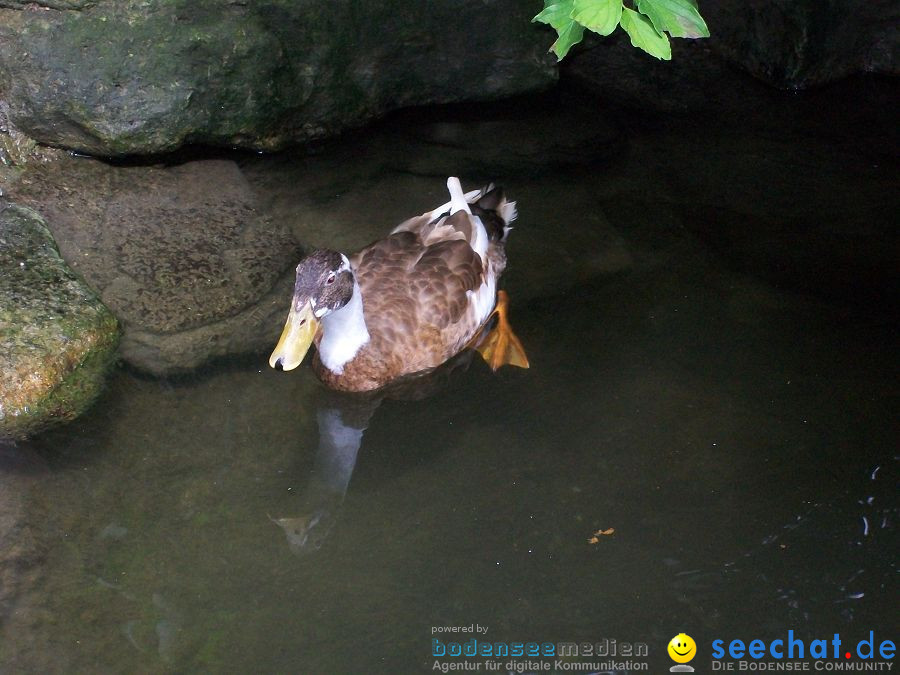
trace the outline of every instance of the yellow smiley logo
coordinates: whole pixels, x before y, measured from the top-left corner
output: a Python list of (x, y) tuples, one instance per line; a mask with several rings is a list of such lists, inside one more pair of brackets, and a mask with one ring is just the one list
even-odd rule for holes
[(693, 659), (696, 654), (696, 643), (692, 638), (684, 633), (680, 633), (672, 638), (668, 644), (667, 650), (671, 659), (677, 663), (682, 664), (687, 663)]

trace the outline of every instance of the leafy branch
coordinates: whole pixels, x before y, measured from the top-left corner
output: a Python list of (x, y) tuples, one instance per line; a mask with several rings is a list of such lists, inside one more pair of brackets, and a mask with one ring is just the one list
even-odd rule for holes
[(633, 7), (625, 6), (626, 0), (544, 0), (544, 9), (532, 21), (548, 24), (558, 31), (558, 38), (550, 48), (561, 61), (573, 46), (581, 41), (585, 28), (604, 36), (609, 35), (620, 25), (630, 38), (632, 45), (659, 59), (671, 60), (671, 50), (669, 37), (688, 38), (704, 38), (710, 35), (706, 22), (699, 12), (696, 0), (629, 0)]

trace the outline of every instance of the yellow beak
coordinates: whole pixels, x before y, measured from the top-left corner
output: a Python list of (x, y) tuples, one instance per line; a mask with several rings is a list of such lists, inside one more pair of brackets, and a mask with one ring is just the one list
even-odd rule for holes
[(308, 301), (300, 310), (296, 310), (292, 304), (286, 323), (280, 338), (269, 360), (269, 364), (273, 369), (280, 363), (283, 370), (288, 371), (299, 366), (312, 343), (319, 324), (314, 315), (311, 305)]

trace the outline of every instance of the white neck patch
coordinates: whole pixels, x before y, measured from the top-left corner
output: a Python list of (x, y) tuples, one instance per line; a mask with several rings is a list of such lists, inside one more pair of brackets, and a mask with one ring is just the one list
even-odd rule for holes
[(355, 357), (360, 348), (370, 340), (364, 316), (361, 292), (358, 282), (354, 279), (353, 293), (349, 302), (342, 308), (322, 318), (323, 333), (318, 349), (321, 362), (330, 371), (338, 375), (342, 373), (344, 365)]

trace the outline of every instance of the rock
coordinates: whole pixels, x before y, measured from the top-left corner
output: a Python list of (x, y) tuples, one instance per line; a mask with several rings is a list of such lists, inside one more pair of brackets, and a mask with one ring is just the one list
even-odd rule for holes
[(8, 205), (0, 213), (0, 333), (0, 437), (18, 438), (38, 432), (54, 424), (72, 419), (88, 408), (102, 388), (107, 370), (112, 363), (119, 335), (116, 319), (89, 288), (79, 279), (60, 257), (50, 232), (38, 214), (22, 206)]
[[(46, 561), (47, 545), (40, 540), (41, 531), (36, 531), (28, 516), (27, 499), (34, 483), (49, 472), (45, 459), (29, 448), (19, 447), (19, 443), (0, 440), (0, 637), (5, 647), (12, 644), (10, 638), (17, 633), (27, 632), (30, 620), (34, 618), (36, 608), (25, 606), (46, 579)], [(11, 649), (5, 649), (2, 661), (4, 669), (11, 667), (10, 652), (25, 651), (23, 644)]]
[[(98, 155), (162, 153), (190, 143), (272, 150), (297, 142), (331, 135), (401, 107), (473, 99), (493, 99), (548, 87), (557, 78), (545, 32), (530, 22), (535, 7), (517, 0), (441, 0), (429, 3), (365, 2), (298, 3), (281, 0), (260, 3), (225, 0), (198, 0), (188, 5), (157, 0), (99, 0), (95, 3), (57, 0), (51, 4), (62, 11), (0, 10), (0, 97), (9, 103), (12, 121), (25, 133), (41, 142)], [(21, 6), (8, 0), (0, 6)]]
[(28, 523), (24, 503), (28, 488), (21, 485), (31, 482), (28, 477), (0, 474), (0, 639), (5, 643), (1, 661), (5, 671), (23, 671), (16, 667), (24, 664), (24, 655), (31, 651), (24, 645), (16, 644), (15, 636), (29, 634), (41, 613), (40, 608), (31, 606), (35, 593), (46, 581), (46, 546), (39, 543), (39, 537)]
[[(711, 38), (698, 40), (672, 39), (673, 60), (661, 62), (634, 48), (621, 30), (606, 39), (589, 37), (564, 63), (564, 69), (607, 99), (623, 100), (636, 106), (665, 110), (716, 108), (726, 104), (735, 109), (758, 104), (765, 91), (760, 82), (786, 89), (812, 88), (860, 72), (897, 74), (900, 70), (900, 5), (890, 0), (862, 3), (855, 0), (836, 0), (826, 3), (816, 0), (725, 0), (702, 3), (700, 8), (710, 28)], [(738, 69), (752, 75), (756, 80), (740, 76)]]
[(59, 158), (63, 155), (63, 151), (45, 146), (38, 145), (35, 141), (19, 131), (10, 121), (8, 115), (8, 106), (4, 101), (0, 101), (0, 197), (7, 193), (11, 185), (15, 183), (26, 163), (33, 162), (51, 161)]
[(720, 0), (701, 4), (701, 9), (710, 27), (712, 48), (756, 77), (780, 88), (807, 88), (823, 84), (857, 72), (879, 72), (893, 74), (900, 72), (900, 5), (894, 0), (828, 0)]
[(598, 97), (613, 104), (651, 113), (730, 111), (744, 111), (772, 93), (769, 87), (736, 68), (716, 53), (708, 40), (672, 40), (672, 61), (660, 61), (632, 47), (627, 37), (615, 35), (605, 40), (589, 40), (585, 49), (573, 54), (564, 67), (564, 77)]
[(96, 4), (96, 0), (0, 0), (0, 8), (23, 9), (41, 9), (74, 10), (83, 9)]
[(286, 224), (272, 222), (258, 214), (253, 194), (234, 162), (222, 160), (199, 161), (171, 167), (117, 167), (82, 158), (35, 167), (23, 176), (16, 188), (18, 197), (46, 213), (63, 254), (123, 323), (124, 331), (120, 352), (125, 362), (158, 376), (185, 372), (219, 356), (268, 350), (276, 342), (291, 292), (294, 267), (301, 253)]

